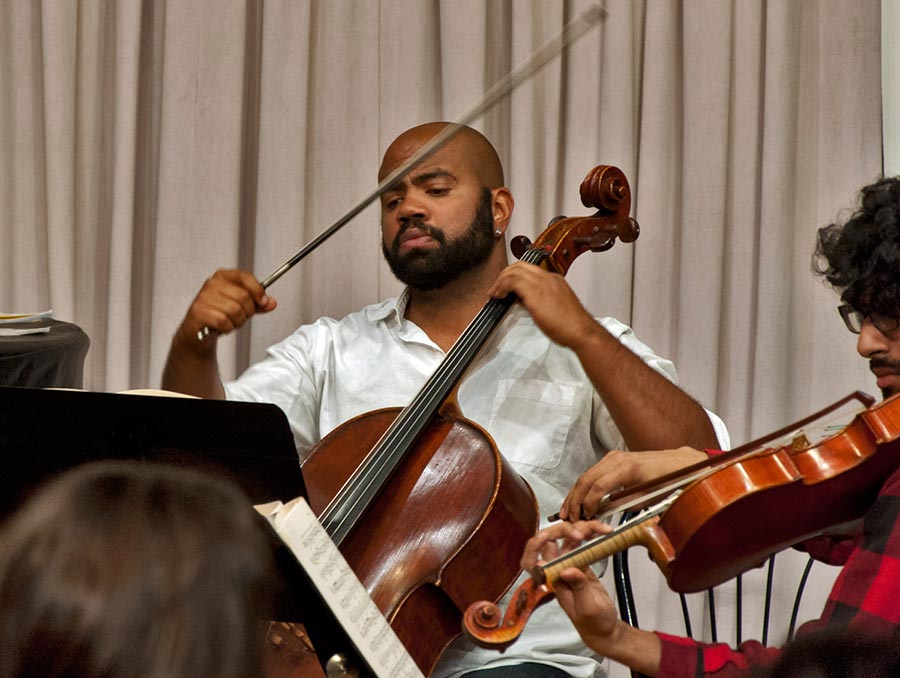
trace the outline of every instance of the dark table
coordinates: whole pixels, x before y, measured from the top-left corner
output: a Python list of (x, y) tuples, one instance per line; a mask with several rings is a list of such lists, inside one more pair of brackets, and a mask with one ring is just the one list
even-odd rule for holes
[(0, 336), (0, 386), (12, 386), (36, 388), (58, 387), (63, 388), (83, 388), (83, 365), (90, 343), (87, 334), (75, 324), (51, 319), (43, 319), (38, 321), (0, 324), (0, 328), (21, 328), (50, 327), (49, 332), (16, 336)]

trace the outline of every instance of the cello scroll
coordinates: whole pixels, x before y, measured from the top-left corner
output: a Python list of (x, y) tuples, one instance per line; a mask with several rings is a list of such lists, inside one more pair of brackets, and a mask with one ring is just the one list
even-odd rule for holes
[(528, 250), (543, 252), (545, 267), (564, 276), (577, 257), (586, 251), (600, 252), (610, 249), (617, 239), (627, 243), (634, 242), (640, 233), (638, 223), (630, 216), (631, 196), (629, 185), (624, 173), (616, 166), (600, 165), (590, 171), (581, 184), (580, 193), (582, 204), (599, 210), (593, 215), (585, 217), (556, 217), (533, 244), (524, 236), (516, 236), (510, 243), (512, 253), (520, 260)]

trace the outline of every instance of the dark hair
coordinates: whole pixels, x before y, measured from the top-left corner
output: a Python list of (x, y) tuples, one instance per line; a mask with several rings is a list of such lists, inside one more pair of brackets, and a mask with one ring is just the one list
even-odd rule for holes
[(197, 471), (161, 465), (120, 462), (95, 462), (77, 468), (51, 481), (9, 519), (0, 536), (0, 673), (1, 677), (132, 678), (184, 678), (211, 674), (220, 678), (246, 678), (261, 674), (262, 619), (271, 619), (274, 574), (273, 551), (248, 499), (231, 483)]
[(900, 177), (881, 179), (861, 189), (859, 207), (843, 225), (835, 223), (819, 229), (813, 269), (839, 291), (843, 300), (857, 310), (865, 314), (876, 313), (894, 317), (900, 315)]

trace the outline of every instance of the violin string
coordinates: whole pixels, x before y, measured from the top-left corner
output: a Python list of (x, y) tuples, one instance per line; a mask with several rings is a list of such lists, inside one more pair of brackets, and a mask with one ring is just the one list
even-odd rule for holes
[(683, 491), (679, 489), (658, 503), (646, 509), (637, 515), (621, 524), (610, 532), (586, 541), (570, 551), (548, 561), (540, 566), (539, 570), (544, 573), (551, 569), (561, 569), (566, 566), (570, 566), (582, 556), (598, 546), (615, 538), (661, 514), (669, 507)]
[[(398, 416), (321, 514), (320, 521), (337, 544), (348, 534), (372, 499), (402, 459), (406, 451), (421, 432), (500, 320), (515, 301), (514, 296), (503, 299), (492, 299), (484, 306), (450, 349), (445, 359), (408, 406)], [(547, 255), (543, 250), (533, 249), (523, 253), (522, 261), (536, 264)]]

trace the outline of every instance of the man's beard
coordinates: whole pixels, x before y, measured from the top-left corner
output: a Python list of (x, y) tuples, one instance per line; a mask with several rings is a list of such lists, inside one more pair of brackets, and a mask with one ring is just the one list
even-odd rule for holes
[[(402, 282), (412, 288), (423, 291), (438, 289), (456, 279), (462, 274), (479, 266), (488, 259), (494, 247), (492, 205), (491, 191), (484, 187), (474, 217), (465, 234), (449, 242), (443, 232), (416, 219), (406, 222), (398, 232), (390, 248), (383, 242), (383, 253), (394, 275)], [(438, 247), (413, 250), (401, 257), (399, 251), (401, 234), (412, 227), (426, 233), (440, 243)]]

